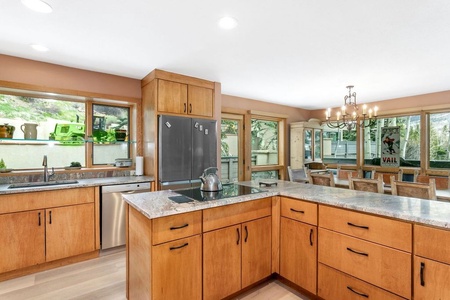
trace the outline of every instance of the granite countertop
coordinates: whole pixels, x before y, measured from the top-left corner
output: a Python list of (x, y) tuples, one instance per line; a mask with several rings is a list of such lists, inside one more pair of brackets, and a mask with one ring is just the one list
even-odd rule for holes
[(149, 182), (154, 181), (154, 176), (123, 176), (121, 177), (105, 177), (101, 178), (81, 179), (77, 179), (78, 183), (72, 184), (53, 185), (45, 186), (17, 188), (10, 189), (8, 188), (10, 184), (0, 184), (0, 195), (5, 194), (9, 194), (29, 192), (43, 191), (54, 190), (61, 190), (71, 188), (89, 187), (106, 185), (125, 184), (145, 182)]
[(172, 191), (162, 191), (136, 194), (123, 196), (124, 200), (144, 215), (150, 219), (204, 209), (259, 199), (278, 195), (290, 197), (352, 210), (413, 222), (450, 229), (450, 203), (438, 201), (420, 199), (357, 191), (339, 188), (325, 187), (301, 183), (274, 180), (278, 186), (260, 187), (258, 181), (250, 181), (240, 182), (236, 184), (260, 188), (263, 192), (249, 195), (210, 201), (196, 201), (178, 204), (167, 197), (180, 196)]

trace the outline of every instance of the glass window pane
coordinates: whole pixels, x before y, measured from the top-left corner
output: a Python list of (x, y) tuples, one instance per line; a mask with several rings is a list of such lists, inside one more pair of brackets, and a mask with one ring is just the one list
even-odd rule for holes
[(429, 159), (431, 168), (450, 168), (450, 142), (449, 144), (450, 136), (450, 112), (440, 113), (430, 114), (430, 128), (429, 135), (430, 139), (429, 146)]
[(93, 104), (93, 118), (92, 122), (93, 126), (92, 132), (93, 138), (93, 164), (113, 164), (116, 158), (129, 158), (129, 145), (128, 141), (129, 119), (129, 113), (130, 111), (128, 107), (122, 107)]
[(322, 139), (321, 130), (314, 130), (314, 161), (320, 161), (322, 160), (321, 149), (322, 143)]
[(239, 175), (239, 157), (238, 159), (239, 151), (239, 123), (237, 120), (223, 119), (221, 121), (221, 178), (222, 182), (234, 182), (238, 181)]
[(43, 155), (48, 155), (48, 167), (64, 167), (75, 161), (85, 165), (85, 146), (84, 142), (85, 132), (85, 104), (81, 102), (64, 101), (56, 99), (46, 99), (34, 97), (2, 94), (0, 98), (0, 125), (7, 124), (15, 129), (12, 135), (12, 139), (0, 132), (0, 156), (4, 161), (7, 167), (13, 169), (25, 169), (42, 168)]
[(323, 162), (326, 163), (349, 164), (356, 164), (357, 147), (356, 142), (356, 130), (349, 131), (346, 129), (330, 128), (326, 125), (323, 125)]
[(400, 129), (400, 166), (405, 166), (420, 167), (420, 115), (413, 115), (411, 116), (407, 116), (387, 118), (378, 119), (374, 125), (364, 131), (364, 154), (365, 164), (370, 165), (380, 165), (382, 146), (382, 127), (393, 127), (398, 126)]
[(252, 153), (252, 164), (259, 166), (260, 165), (278, 165), (278, 122), (258, 119), (251, 119)]
[(279, 177), (278, 171), (277, 170), (273, 170), (271, 171), (258, 171), (252, 172), (252, 180), (259, 179), (278, 179)]
[(305, 157), (305, 161), (312, 161), (312, 129), (305, 129), (304, 132), (304, 137)]

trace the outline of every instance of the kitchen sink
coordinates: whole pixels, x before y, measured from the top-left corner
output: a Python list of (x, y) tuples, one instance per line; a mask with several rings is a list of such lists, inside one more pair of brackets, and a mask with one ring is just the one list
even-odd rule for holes
[(19, 188), (36, 187), (49, 186), (60, 185), (75, 184), (79, 182), (76, 180), (59, 180), (59, 181), (39, 182), (35, 182), (21, 183), (11, 184), (8, 188), (12, 189), (13, 188)]

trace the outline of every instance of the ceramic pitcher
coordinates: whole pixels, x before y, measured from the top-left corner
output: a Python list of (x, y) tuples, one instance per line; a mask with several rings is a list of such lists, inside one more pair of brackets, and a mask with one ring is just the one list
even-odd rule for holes
[(37, 128), (38, 124), (30, 123), (23, 123), (20, 128), (24, 134), (24, 139), (37, 139)]

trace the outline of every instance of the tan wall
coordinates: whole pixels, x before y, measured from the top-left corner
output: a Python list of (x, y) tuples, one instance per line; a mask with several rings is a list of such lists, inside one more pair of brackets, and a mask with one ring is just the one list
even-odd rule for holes
[[(374, 102), (368, 103), (370, 107), (378, 106), (380, 116), (412, 111), (417, 112), (423, 110), (429, 110), (443, 108), (450, 108), (450, 91), (446, 91), (442, 92), (438, 92), (420, 95), (398, 98)], [(310, 118), (317, 118), (323, 120), (325, 117), (325, 109), (316, 110), (310, 111)], [(334, 116), (338, 108), (334, 108), (332, 114)]]
[(24, 85), (39, 87), (39, 91), (48, 91), (66, 94), (78, 94), (95, 96), (100, 95), (111, 95), (114, 100), (121, 97), (141, 99), (141, 82), (140, 80), (84, 70), (72, 68), (36, 61), (10, 56), (0, 55), (0, 81), (17, 83), (19, 87), (24, 88)]

